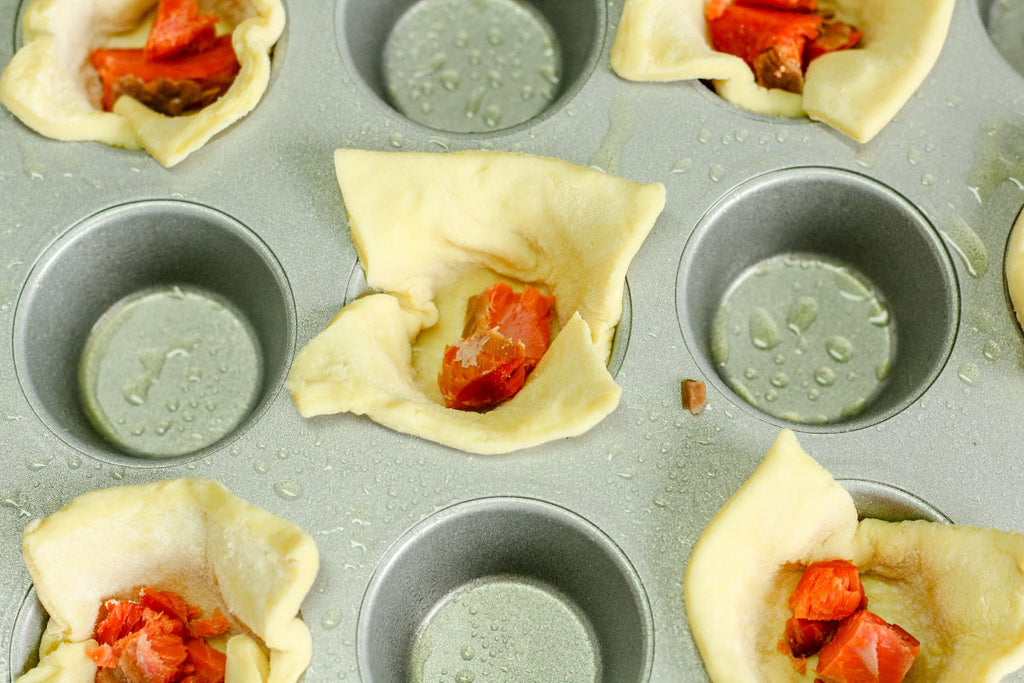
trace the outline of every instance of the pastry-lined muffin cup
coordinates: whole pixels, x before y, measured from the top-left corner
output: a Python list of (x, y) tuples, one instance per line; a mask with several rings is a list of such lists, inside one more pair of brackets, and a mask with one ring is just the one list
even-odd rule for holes
[[(18, 300), (14, 329), (15, 368), (25, 395), (37, 415), (60, 439), (84, 453), (111, 463), (146, 466), (169, 464), (215, 451), (256, 421), (280, 389), (294, 348), (295, 312), (288, 280), (270, 249), (239, 221), (213, 208), (184, 201), (150, 199), (111, 207), (80, 221), (46, 249), (33, 268)], [(245, 360), (248, 383), (231, 383), (239, 369), (233, 358), (206, 361), (219, 363), (226, 394), (212, 397), (194, 410), (231, 410), (231, 422), (219, 437), (201, 440), (199, 450), (177, 449), (171, 452), (135, 448), (116, 434), (100, 435), (88, 390), (83, 394), (83, 354), (103, 322), (128, 302), (164, 290), (190, 296), (237, 323), (239, 336), (253, 345)], [(167, 357), (186, 354), (194, 346), (212, 353), (231, 351), (194, 340), (168, 340)], [(159, 358), (144, 390), (158, 385), (165, 360)], [(125, 401), (143, 402), (129, 391), (125, 387)], [(188, 406), (169, 405), (181, 418)], [(230, 396), (230, 389), (244, 390), (245, 396)], [(148, 332), (138, 323), (123, 323), (137, 326), (139, 333)]]
[[(491, 666), (496, 672), (507, 657), (525, 679), (592, 677), (599, 680), (642, 681), (649, 677), (653, 652), (653, 622), (643, 585), (623, 552), (597, 527), (569, 510), (533, 498), (497, 497), (466, 501), (435, 513), (407, 532), (381, 560), (363, 598), (357, 629), (357, 656), (364, 681), (427, 680), (432, 666), (469, 680)], [(530, 648), (525, 631), (560, 633), (562, 637)]]
[[(845, 431), (881, 422), (902, 410), (922, 395), (945, 365), (956, 336), (959, 318), (959, 294), (954, 268), (943, 243), (925, 215), (896, 191), (866, 176), (835, 168), (801, 167), (770, 172), (743, 182), (718, 201), (700, 220), (684, 249), (677, 275), (676, 302), (679, 323), (687, 345), (711, 383), (724, 393), (736, 395), (772, 422), (795, 424), (808, 431)], [(850, 396), (851, 409), (818, 418), (813, 412), (798, 418), (771, 406), (771, 388), (761, 396), (745, 384), (746, 378), (725, 372), (730, 342), (736, 339), (736, 322), (720, 313), (746, 280), (769, 292), (756, 278), (768, 271), (791, 268), (794, 274), (820, 264), (824, 280), (844, 278), (835, 297), (861, 298), (873, 307), (874, 320), (869, 324), (884, 328), (890, 337), (886, 360), (872, 370), (879, 380), (868, 395)], [(856, 348), (829, 347), (827, 358), (816, 339), (811, 349), (799, 346), (801, 334), (828, 313), (807, 302), (794, 280), (791, 293), (778, 286), (774, 289), (811, 309), (802, 313), (795, 304), (774, 319), (774, 339), (757, 339), (754, 330), (757, 312), (739, 311), (750, 316), (751, 341), (765, 356), (765, 367), (785, 370), (813, 351), (822, 354), (824, 378), (808, 369), (800, 391), (817, 392), (821, 386), (839, 391), (846, 376), (852, 379)], [(748, 377), (769, 387), (765, 375), (776, 370), (747, 370)], [(787, 356), (776, 354), (772, 343), (794, 343), (794, 351)], [(770, 381), (776, 386), (786, 384), (773, 375)], [(774, 275), (784, 284), (788, 275)], [(831, 335), (826, 344), (842, 336)]]

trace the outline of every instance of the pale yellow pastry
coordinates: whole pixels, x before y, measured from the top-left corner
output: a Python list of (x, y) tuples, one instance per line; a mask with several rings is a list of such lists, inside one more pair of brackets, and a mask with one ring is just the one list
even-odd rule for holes
[(777, 647), (790, 611), (786, 603), (806, 564), (818, 560), (847, 559), (859, 567), (870, 610), (886, 620), (900, 625), (921, 642), (921, 651), (905, 679), (909, 683), (994, 682), (1024, 665), (1024, 534), (922, 521), (892, 523), (869, 518), (859, 523), (851, 496), (812, 458), (803, 451), (791, 430), (783, 430), (757, 470), (711, 521), (696, 544), (685, 577), (685, 601), (691, 629), (711, 680), (752, 682), (813, 681), (816, 658), (809, 659), (806, 675), (798, 674)]
[[(337, 150), (335, 162), (353, 240), (370, 287), (380, 292), (362, 297), (342, 309), (326, 329), (297, 354), (286, 383), (302, 416), (342, 412), (364, 414), (387, 427), (477, 454), (507, 452), (579, 434), (594, 426), (617, 406), (621, 391), (606, 368), (613, 337), (621, 315), (626, 269), (664, 207), (665, 189), (660, 183), (644, 185), (560, 160), (512, 153), (473, 151), (442, 154)], [(517, 396), (484, 413), (445, 408), (436, 384), (444, 346), (460, 338), (468, 298), (498, 280), (530, 284), (556, 298), (557, 335)]]
[(1024, 327), (1024, 230), (1022, 217), (1019, 216), (1011, 231), (1007, 246), (1004, 263), (1004, 272), (1007, 289), (1018, 323)]
[(241, 68), (227, 92), (213, 103), (193, 113), (170, 117), (149, 109), (130, 96), (121, 96), (108, 113), (100, 105), (101, 87), (95, 70), (88, 61), (92, 50), (102, 47), (143, 47), (158, 0), (31, 0), (24, 13), (22, 25), (23, 44), (0, 76), (0, 101), (27, 126), (46, 136), (61, 140), (90, 140), (130, 149), (145, 149), (164, 166), (175, 165), (255, 107), (268, 86), (270, 67), (269, 52), (283, 31), (285, 14), (281, 0), (199, 0), (200, 9), (220, 17), (223, 30), (232, 32), (232, 43)]
[(780, 116), (808, 116), (833, 127), (861, 143), (870, 140), (896, 115), (933, 67), (945, 41), (955, 0), (820, 0), (819, 9), (835, 13), (835, 18), (858, 28), (864, 34), (858, 48), (823, 55), (812, 62), (807, 71), (802, 95), (780, 90), (763, 88), (755, 83), (753, 72), (741, 58), (712, 50), (704, 17), (705, 0), (626, 0), (611, 53), (611, 67), (621, 77), (636, 81), (712, 80), (718, 93), (733, 104), (757, 113)]
[(318, 552), (311, 537), (293, 524), (234, 496), (217, 482), (199, 479), (174, 479), (156, 483), (103, 489), (85, 493), (51, 516), (31, 521), (23, 535), (23, 555), (38, 597), (50, 617), (41, 643), (39, 665), (18, 679), (17, 683), (91, 683), (97, 668), (84, 652), (97, 643), (91, 639), (101, 605), (110, 597), (123, 598), (142, 585), (174, 591), (209, 614), (217, 606), (245, 629), (227, 640), (227, 682), (288, 683), (298, 680), (310, 662), (312, 643), (309, 631), (297, 613), (318, 571)]

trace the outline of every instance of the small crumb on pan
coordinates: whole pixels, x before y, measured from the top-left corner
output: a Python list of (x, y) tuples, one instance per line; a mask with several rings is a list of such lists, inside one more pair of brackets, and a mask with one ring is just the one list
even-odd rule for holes
[(706, 404), (706, 389), (705, 384), (702, 380), (686, 379), (681, 382), (681, 391), (682, 407), (695, 415), (703, 411)]

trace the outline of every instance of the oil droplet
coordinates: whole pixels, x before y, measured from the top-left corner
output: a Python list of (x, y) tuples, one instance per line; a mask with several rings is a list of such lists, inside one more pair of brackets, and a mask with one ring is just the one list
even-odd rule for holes
[(757, 307), (752, 312), (748, 323), (750, 338), (754, 347), (763, 350), (769, 350), (775, 348), (781, 341), (781, 336), (778, 327), (765, 308)]
[(336, 610), (329, 610), (321, 617), (321, 625), (328, 630), (335, 628), (340, 624), (340, 613)]
[(861, 413), (867, 405), (867, 401), (862, 398), (854, 401), (842, 410), (842, 417), (848, 419), (852, 418)]
[(852, 344), (846, 337), (839, 335), (834, 335), (826, 340), (825, 345), (828, 355), (836, 361), (841, 363), (845, 363), (851, 360), (853, 353), (853, 348)]
[(997, 342), (990, 340), (984, 344), (982, 352), (985, 359), (992, 361), (998, 360), (1002, 354), (1002, 350)]
[(979, 378), (979, 368), (975, 363), (969, 362), (964, 362), (958, 369), (957, 374), (958, 378), (966, 384), (971, 385), (976, 384)]
[(808, 400), (812, 401), (816, 401), (820, 398), (821, 394), (819, 389), (813, 388), (808, 392), (807, 396)]
[(443, 88), (448, 91), (454, 91), (458, 89), (461, 81), (459, 73), (453, 69), (446, 69), (439, 74), (439, 81)]
[(989, 259), (986, 247), (980, 238), (960, 216), (953, 216), (949, 221), (945, 229), (939, 231), (960, 257), (970, 276), (977, 279), (985, 275), (989, 266)]
[(463, 660), (468, 661), (472, 660), (475, 656), (475, 648), (471, 645), (468, 644), (463, 646), (460, 653)]
[(483, 119), (486, 125), (490, 128), (495, 128), (500, 125), (502, 117), (502, 109), (497, 105), (492, 104), (487, 106), (484, 110), (483, 115)]
[(475, 678), (475, 674), (469, 670), (463, 669), (458, 672), (455, 678), (456, 683), (472, 683)]
[(773, 374), (770, 380), (772, 386), (780, 389), (788, 386), (790, 381), (789, 377), (786, 373), (778, 372)]
[(818, 306), (817, 302), (813, 297), (801, 297), (793, 304), (788, 313), (787, 318), (787, 327), (796, 334), (801, 334), (808, 329), (817, 317), (818, 313)]
[(835, 382), (836, 378), (836, 374), (834, 370), (826, 366), (823, 366), (816, 371), (814, 377), (816, 383), (825, 387), (832, 386)]
[(725, 174), (725, 170), (723, 166), (716, 164), (711, 165), (708, 174), (710, 179), (714, 182), (720, 182), (724, 178)]
[(744, 371), (744, 375), (746, 379), (751, 380), (756, 379), (759, 375), (758, 371), (754, 368), (750, 367)]
[(874, 166), (875, 162), (875, 158), (873, 150), (871, 150), (864, 146), (859, 146), (854, 158), (855, 163), (865, 168), (870, 168)]
[(712, 132), (706, 129), (702, 129), (698, 134), (697, 138), (699, 142), (704, 143), (708, 143), (712, 138)]
[(878, 365), (875, 369), (875, 375), (877, 380), (881, 382), (887, 379), (891, 372), (892, 368), (891, 360), (889, 361)]
[(685, 173), (693, 167), (694, 163), (691, 158), (684, 158), (675, 163), (670, 172), (674, 174), (678, 174)]
[(872, 310), (868, 318), (869, 323), (877, 327), (885, 327), (889, 325), (891, 320), (890, 311), (888, 307), (885, 303), (875, 300)]

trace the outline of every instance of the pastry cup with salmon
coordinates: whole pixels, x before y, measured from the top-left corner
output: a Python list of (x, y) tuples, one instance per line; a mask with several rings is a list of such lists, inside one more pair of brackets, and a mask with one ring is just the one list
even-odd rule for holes
[[(287, 383), (300, 414), (307, 417), (342, 412), (365, 415), (392, 429), (473, 453), (504, 453), (579, 434), (593, 427), (617, 407), (621, 392), (606, 366), (621, 313), (627, 267), (664, 207), (665, 191), (660, 182), (644, 185), (558, 159), (489, 151), (443, 153), (383, 152), (343, 149), (335, 153), (336, 169), (354, 243), (371, 292), (349, 303), (295, 358)], [(502, 281), (509, 289), (488, 295), (492, 301), (522, 295), (543, 322), (550, 304), (550, 335), (541, 327), (547, 348), (536, 362), (532, 351), (507, 353), (507, 334), (472, 336), (478, 324), (472, 310), (467, 322), (467, 302)], [(524, 357), (531, 370), (516, 394), (485, 410), (448, 407), (460, 388), (438, 380), (446, 358), (473, 356), (466, 365), (479, 365), (480, 358), (509, 373), (497, 383), (506, 386), (520, 366), (500, 366), (507, 359)], [(500, 314), (482, 327), (501, 331)], [(469, 387), (476, 393), (488, 393), (487, 381)], [(511, 341), (528, 349), (534, 343), (528, 339)]]
[(38, 597), (49, 616), (40, 647), (40, 663), (18, 679), (18, 683), (71, 682), (91, 683), (96, 677), (97, 626), (110, 601), (135, 599), (143, 587), (176, 593), (205, 616), (224, 615), (231, 628), (211, 645), (225, 653), (227, 680), (260, 683), (297, 682), (309, 664), (312, 648), (310, 632), (299, 616), (299, 609), (318, 571), (319, 554), (311, 537), (293, 524), (234, 496), (216, 481), (197, 479), (174, 479), (156, 483), (95, 490), (82, 495), (49, 517), (31, 521), (23, 534), (23, 555)]
[[(626, 0), (612, 49), (611, 66), (620, 77), (636, 81), (710, 80), (718, 94), (734, 105), (759, 114), (793, 117), (806, 116), (827, 124), (859, 142), (868, 142), (896, 115), (931, 70), (943, 46), (952, 15), (955, 0), (692, 0)], [(852, 27), (860, 34), (855, 47), (835, 50), (819, 56), (804, 49), (805, 73), (800, 75), (802, 93), (759, 83), (758, 58), (768, 61), (768, 67), (778, 67), (777, 52), (740, 56), (715, 48), (707, 20), (716, 15), (725, 8), (769, 17), (795, 13), (780, 10), (791, 5), (795, 8), (813, 7), (830, 22)], [(808, 27), (791, 26), (780, 41), (783, 53), (808, 34)], [(739, 27), (740, 32), (765, 29), (745, 20)], [(755, 50), (756, 39), (741, 36), (738, 41)]]
[[(186, 0), (197, 7), (196, 19), (216, 37), (176, 54), (166, 44), (154, 46), (150, 36), (155, 24), (159, 31), (164, 3), (180, 14), (183, 0), (31, 0), (24, 12), (22, 26), (23, 44), (0, 76), (0, 101), (27, 126), (45, 136), (64, 141), (95, 141), (128, 149), (144, 149), (165, 166), (173, 166), (254, 109), (268, 86), (270, 71), (270, 52), (284, 28), (285, 14), (281, 0)], [(131, 84), (112, 91), (110, 79), (131, 78)], [(184, 101), (195, 107), (160, 107), (155, 102)]]
[[(793, 596), (808, 565), (843, 560), (857, 566), (868, 610), (878, 616), (874, 625), (855, 620), (847, 628), (877, 633), (878, 622), (893, 624), (919, 642), (919, 651), (903, 680), (910, 682), (995, 682), (1024, 666), (1024, 534), (918, 520), (895, 522), (859, 518), (852, 498), (830, 473), (804, 452), (792, 431), (783, 430), (755, 472), (709, 523), (696, 544), (685, 573), (684, 592), (690, 628), (712, 681), (842, 681), (829, 675), (836, 670), (858, 670), (856, 653), (824, 650), (806, 660), (802, 673), (782, 645), (787, 623), (794, 615)], [(870, 650), (864, 660), (869, 663), (898, 656), (894, 650)]]

